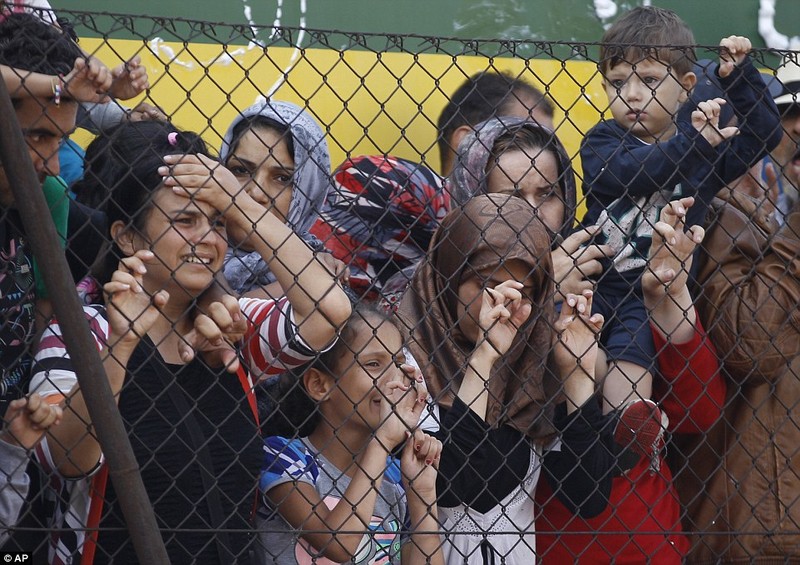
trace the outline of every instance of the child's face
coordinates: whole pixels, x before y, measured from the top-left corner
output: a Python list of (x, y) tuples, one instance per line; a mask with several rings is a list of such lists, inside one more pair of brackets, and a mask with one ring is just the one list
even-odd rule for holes
[(694, 73), (689, 72), (679, 77), (674, 74), (665, 63), (653, 58), (645, 58), (633, 65), (623, 61), (606, 71), (604, 78), (604, 87), (609, 100), (611, 112), (615, 121), (630, 131), (638, 138), (648, 143), (652, 143), (659, 140), (664, 141), (672, 137), (675, 132), (674, 118), (681, 104), (687, 100), (689, 92), (697, 81)]
[(551, 234), (560, 232), (564, 219), (564, 207), (563, 195), (558, 184), (558, 165), (554, 153), (540, 149), (505, 151), (488, 172), (487, 182), (488, 192), (512, 195), (523, 199), (536, 209), (538, 215)]
[(375, 329), (376, 320), (368, 318), (365, 322), (359, 322), (356, 336), (346, 349), (346, 353), (339, 362), (337, 367), (338, 379), (331, 393), (324, 417), (337, 428), (342, 425), (363, 427), (371, 431), (377, 430), (381, 423), (381, 403), (386, 401), (379, 389), (380, 384), (394, 380), (403, 380), (407, 385), (411, 382), (399, 367), (405, 362), (402, 337), (398, 329), (389, 321), (384, 321)]

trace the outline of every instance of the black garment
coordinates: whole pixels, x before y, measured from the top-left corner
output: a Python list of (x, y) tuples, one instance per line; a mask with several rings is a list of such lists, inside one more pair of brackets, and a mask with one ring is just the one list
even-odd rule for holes
[[(253, 528), (250, 518), (255, 498), (258, 474), (263, 456), (263, 443), (244, 391), (236, 375), (206, 366), (199, 358), (185, 366), (164, 364), (151, 342), (145, 341), (138, 347), (128, 365), (128, 372), (119, 405), (130, 439), (172, 563), (219, 563), (219, 557), (210, 513), (197, 456), (183, 424), (185, 415), (175, 408), (169, 392), (164, 390), (158, 371), (173, 377), (171, 384), (185, 399), (208, 446), (228, 536), (238, 563), (248, 563), (248, 552)], [(95, 563), (137, 563), (136, 557), (112, 486), (109, 482)]]
[(0, 210), (0, 417), (5, 414), (8, 403), (24, 394), (30, 374), (32, 359), (30, 352), (35, 331), (35, 286), (32, 254), (27, 244), (21, 220), (16, 210)]
[(484, 514), (495, 507), (524, 480), (530, 466), (531, 445), (521, 432), (508, 426), (493, 429), (467, 406), (460, 398), (456, 397), (450, 410), (440, 407), (441, 428), (436, 435), (443, 445), (437, 482), (438, 505), (445, 508), (458, 506), (462, 503)]
[[(522, 482), (528, 471), (532, 446), (522, 433), (508, 426), (492, 429), (457, 397), (451, 410), (440, 409), (441, 429), (436, 435), (444, 443), (437, 480), (438, 505), (442, 507), (454, 507), (462, 503), (484, 514), (495, 507)], [(561, 435), (561, 451), (546, 450), (544, 456), (542, 473), (561, 488), (555, 489), (562, 502), (581, 516), (587, 518), (597, 515), (606, 508), (611, 488), (613, 457), (601, 434), (605, 422), (598, 403), (592, 400), (570, 415), (566, 415), (566, 403), (556, 406), (554, 425)]]
[(68, 237), (66, 252), (67, 261), (73, 277), (76, 283), (89, 274), (89, 269), (93, 264), (108, 238), (108, 230), (107, 219), (104, 213), (79, 203), (71, 199), (69, 203), (69, 209), (67, 229)]
[(598, 515), (605, 510), (610, 496), (616, 461), (613, 433), (609, 431), (609, 418), (602, 414), (601, 405), (596, 398), (592, 398), (569, 416), (566, 412), (566, 402), (555, 407), (555, 425), (560, 434), (561, 444), (560, 450), (546, 450), (544, 458), (542, 480), (547, 480), (561, 502), (576, 515), (587, 519)]

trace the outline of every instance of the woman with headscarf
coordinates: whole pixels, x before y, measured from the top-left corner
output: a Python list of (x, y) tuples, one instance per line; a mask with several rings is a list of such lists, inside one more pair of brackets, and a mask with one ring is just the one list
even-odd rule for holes
[[(688, 544), (680, 531), (680, 509), (669, 469), (660, 454), (656, 460), (639, 456), (634, 447), (639, 443), (653, 445), (642, 422), (659, 437), (665, 426), (647, 410), (642, 420), (630, 426), (615, 426), (625, 417), (618, 413), (609, 414), (603, 436), (619, 455), (607, 508), (597, 516), (576, 515), (573, 505), (563, 503), (558, 491), (571, 487), (550, 473), (536, 491), (536, 501), (542, 506), (536, 521), (539, 534), (539, 557), (545, 565), (562, 563), (579, 555), (581, 563), (638, 562), (655, 559), (660, 563), (681, 563)], [(592, 286), (587, 276), (601, 271), (598, 258), (611, 251), (605, 245), (580, 248), (586, 229), (569, 236), (575, 216), (575, 181), (567, 155), (553, 132), (530, 122), (514, 118), (488, 120), (462, 141), (451, 187), (453, 199), (460, 203), (479, 193), (498, 193), (519, 195), (535, 208), (554, 240), (554, 265), (561, 264), (561, 274), (556, 266), (556, 280), (568, 293)], [(651, 309), (653, 335), (658, 345), (658, 360), (661, 378), (656, 382), (659, 401), (671, 420), (670, 431), (696, 434), (715, 421), (724, 399), (714, 353), (701, 326), (681, 337), (662, 321), (665, 309), (678, 319), (693, 319), (692, 305), (679, 307), (673, 298), (665, 298), (662, 285), (655, 284), (656, 289), (646, 294), (646, 302)], [(677, 259), (684, 250), (669, 249), (650, 260)], [(615, 447), (608, 436), (617, 428), (628, 438)], [(673, 284), (669, 288), (676, 293), (679, 285)]]
[(598, 404), (590, 400), (594, 394), (593, 363), (601, 317), (591, 316), (591, 292), (566, 297), (558, 322), (553, 322), (552, 277), (549, 236), (532, 207), (520, 199), (487, 194), (472, 199), (446, 216), (433, 238), (427, 259), (420, 264), (397, 312), (411, 336), (409, 346), (424, 375), (435, 402), (434, 415), (440, 422), (439, 436), (444, 445), (437, 488), (440, 520), (444, 532), (446, 562), (527, 564), (536, 562), (534, 527), (533, 492), (542, 469), (568, 484), (558, 495), (580, 515), (593, 515), (605, 508), (611, 457), (597, 439), (602, 416)]
[[(321, 250), (321, 243), (308, 233), (332, 188), (330, 177), (330, 157), (322, 129), (307, 112), (293, 103), (281, 101), (264, 101), (247, 108), (233, 121), (225, 135), (220, 153), (221, 162), (235, 174), (250, 195), (288, 225), (316, 251)], [(243, 233), (229, 233), (235, 244), (226, 262), (224, 274), (233, 289), (240, 293), (259, 291), (276, 280), (269, 267), (247, 241), (251, 234)]]
[(439, 176), (422, 164), (391, 156), (378, 155), (353, 157), (341, 164), (334, 173), (334, 190), (330, 202), (311, 230), (322, 241), (335, 258), (345, 263), (350, 269), (350, 287), (360, 296), (369, 300), (382, 299), (393, 303), (395, 293), (387, 289), (387, 283), (399, 272), (405, 287), (418, 263), (425, 255), (434, 232), (450, 207), (450, 196), (444, 190)]
[(448, 185), (454, 204), (462, 204), (477, 194), (498, 193), (518, 196), (530, 204), (545, 225), (551, 237), (556, 302), (560, 303), (568, 292), (577, 294), (594, 287), (590, 278), (602, 273), (601, 259), (613, 252), (609, 246), (588, 244), (598, 227), (592, 225), (574, 232), (576, 205), (576, 181), (570, 158), (555, 132), (534, 122), (520, 118), (504, 116), (487, 120), (464, 138), (459, 146), (457, 160)]

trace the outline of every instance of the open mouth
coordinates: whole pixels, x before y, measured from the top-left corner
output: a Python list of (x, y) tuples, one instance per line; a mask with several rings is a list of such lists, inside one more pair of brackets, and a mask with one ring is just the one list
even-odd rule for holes
[(184, 256), (183, 261), (187, 263), (203, 265), (211, 265), (211, 259), (209, 258), (201, 257), (194, 255)]

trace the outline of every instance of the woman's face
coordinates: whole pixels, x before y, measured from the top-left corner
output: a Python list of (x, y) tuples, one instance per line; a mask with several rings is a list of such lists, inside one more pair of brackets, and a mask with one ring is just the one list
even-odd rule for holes
[(272, 128), (257, 126), (246, 131), (241, 137), (235, 149), (228, 158), (226, 165), (234, 174), (254, 199), (272, 211), (281, 221), (286, 222), (292, 198), (295, 167), (293, 156), (289, 152), (288, 146), (284, 137)]
[(460, 330), (471, 343), (477, 343), (481, 335), (479, 323), (479, 318), (482, 302), (482, 294), (486, 288), (493, 288), (502, 283), (511, 280), (522, 282), (524, 286), (521, 291), (524, 297), (531, 297), (533, 293), (533, 283), (529, 266), (521, 260), (513, 259), (504, 262), (498, 266), (479, 271), (471, 270), (468, 265), (462, 273), (457, 295), (457, 322)]
[(222, 269), (227, 247), (225, 230), (221, 214), (209, 205), (202, 202), (194, 202), (177, 195), (169, 188), (160, 188), (154, 195), (151, 208), (146, 217), (141, 235), (134, 238), (136, 250), (146, 248), (153, 252), (155, 259), (147, 266), (148, 271), (144, 278), (145, 288), (151, 292), (166, 288), (172, 296), (181, 289), (193, 297), (198, 296), (210, 286), (216, 273)]
[(552, 234), (560, 232), (564, 221), (565, 208), (562, 191), (558, 183), (558, 164), (555, 156), (552, 152), (539, 149), (526, 150), (513, 149), (504, 152), (495, 163), (491, 163), (487, 178), (488, 192), (512, 195), (523, 199), (536, 209), (539, 217)]

